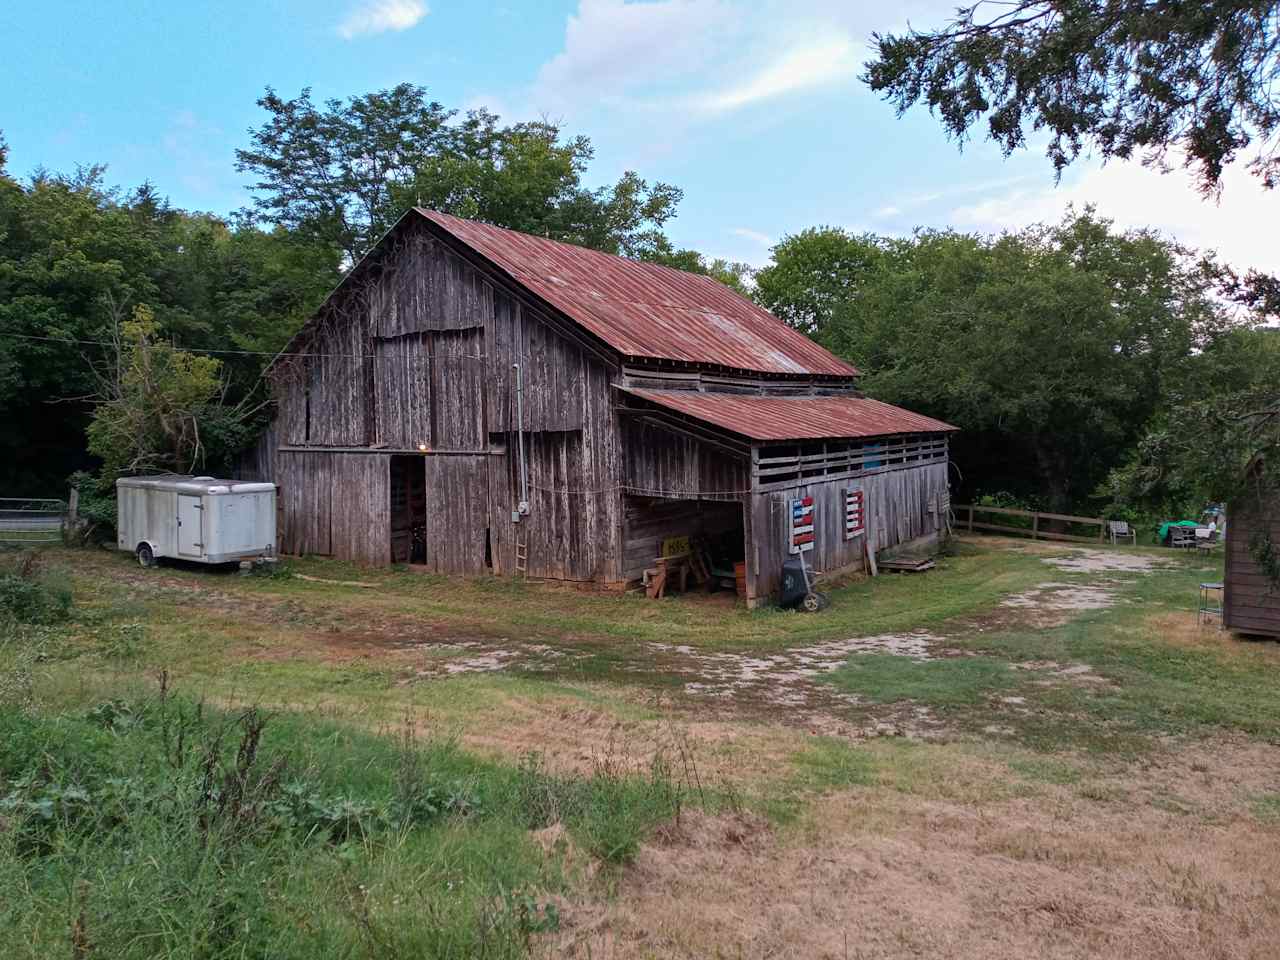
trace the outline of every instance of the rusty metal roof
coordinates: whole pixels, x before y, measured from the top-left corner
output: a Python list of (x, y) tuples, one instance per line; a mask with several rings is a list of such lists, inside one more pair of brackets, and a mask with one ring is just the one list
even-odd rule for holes
[(807, 440), (830, 438), (859, 438), (905, 433), (950, 432), (958, 429), (950, 424), (872, 399), (853, 396), (800, 396), (783, 397), (673, 390), (623, 389), (626, 393), (751, 439), (762, 441)]
[(419, 208), (418, 212), (627, 357), (678, 361), (772, 374), (854, 377), (858, 371), (797, 331), (712, 278), (621, 257)]

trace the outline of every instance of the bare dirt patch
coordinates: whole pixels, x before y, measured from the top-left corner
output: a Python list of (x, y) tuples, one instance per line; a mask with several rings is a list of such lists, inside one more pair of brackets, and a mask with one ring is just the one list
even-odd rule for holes
[(1108, 572), (1149, 573), (1156, 569), (1169, 565), (1169, 561), (1147, 555), (1112, 551), (1081, 549), (1074, 549), (1068, 554), (1064, 555), (1044, 557), (1043, 562), (1064, 571), (1086, 573)]

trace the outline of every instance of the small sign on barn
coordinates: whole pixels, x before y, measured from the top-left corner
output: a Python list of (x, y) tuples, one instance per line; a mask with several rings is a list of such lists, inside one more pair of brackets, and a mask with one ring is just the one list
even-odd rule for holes
[(864, 492), (860, 490), (845, 490), (844, 494), (845, 506), (845, 539), (849, 540), (865, 532), (865, 507)]
[(812, 495), (791, 500), (791, 525), (790, 554), (798, 554), (812, 549), (814, 545), (814, 501)]

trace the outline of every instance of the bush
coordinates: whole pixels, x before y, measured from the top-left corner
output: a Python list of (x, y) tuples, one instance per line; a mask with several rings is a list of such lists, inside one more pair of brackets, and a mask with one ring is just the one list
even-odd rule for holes
[(36, 554), (28, 552), (21, 555), (11, 567), (0, 572), (0, 619), (8, 619), (26, 624), (49, 624), (65, 620), (71, 615), (72, 595), (68, 585), (57, 581), (42, 571)]
[(69, 478), (69, 484), (78, 491), (78, 503), (77, 510), (81, 523), (80, 528), (70, 533), (77, 541), (88, 543), (114, 542), (116, 537), (117, 507), (114, 483), (79, 470)]
[[(44, 717), (0, 706), (0, 890), (0, 929), (11, 930), (13, 960), (50, 956), (173, 957), (200, 960), (260, 957), (376, 956), (526, 958), (538, 949), (532, 938), (555, 930), (560, 921), (552, 896), (564, 890), (560, 862), (546, 859), (528, 829), (560, 821), (588, 849), (610, 864), (627, 860), (653, 826), (679, 813), (683, 791), (660, 761), (643, 777), (605, 759), (590, 777), (556, 776), (532, 759), (519, 769), (470, 756), (448, 740), (391, 742), (297, 715), (266, 717), (252, 709), (231, 716), (166, 692), (155, 700), (107, 700), (87, 710)], [(76, 936), (93, 947), (77, 953)]]

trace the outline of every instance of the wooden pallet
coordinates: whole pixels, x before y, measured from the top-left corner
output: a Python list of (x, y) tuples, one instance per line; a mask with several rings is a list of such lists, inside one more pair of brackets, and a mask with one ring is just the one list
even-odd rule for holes
[(905, 557), (892, 559), (882, 559), (878, 561), (878, 569), (899, 572), (922, 572), (933, 568), (937, 565), (932, 558), (924, 557)]

